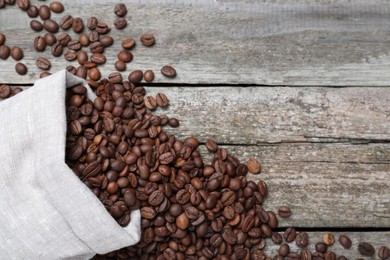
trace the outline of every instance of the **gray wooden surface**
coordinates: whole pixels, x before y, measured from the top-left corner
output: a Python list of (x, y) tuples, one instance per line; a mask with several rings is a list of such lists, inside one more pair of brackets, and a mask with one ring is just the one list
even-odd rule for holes
[[(250, 157), (257, 157), (262, 165), (262, 173), (256, 176), (248, 175), (249, 179), (265, 179), (271, 192), (263, 207), (275, 211), (279, 205), (289, 205), (293, 212), (292, 218), (279, 221), (282, 228), (291, 226), (309, 229), (314, 242), (319, 242), (322, 232), (315, 232), (316, 228), (334, 230), (345, 229), (354, 242), (353, 250), (344, 250), (335, 245), (332, 249), (354, 259), (359, 257), (356, 249), (359, 242), (368, 241), (378, 247), (390, 242), (390, 212), (390, 88), (385, 87), (390, 83), (390, 2), (383, 0), (362, 1), (336, 0), (234, 0), (191, 0), (187, 1), (163, 0), (124, 0), (129, 9), (127, 17), (130, 25), (121, 32), (113, 28), (111, 34), (117, 42), (104, 53), (111, 58), (120, 50), (120, 41), (127, 37), (138, 38), (141, 33), (152, 31), (158, 42), (152, 49), (137, 45), (133, 52), (135, 58), (123, 75), (127, 75), (133, 69), (153, 69), (156, 73), (156, 83), (176, 83), (146, 86), (149, 95), (165, 92), (170, 100), (170, 108), (156, 111), (180, 119), (181, 128), (166, 130), (183, 138), (190, 135), (197, 136), (203, 144), (208, 138), (214, 140), (244, 161)], [(34, 65), (37, 56), (50, 57), (54, 71), (62, 69), (68, 64), (75, 64), (52, 58), (48, 51), (39, 54), (31, 50), (33, 39), (40, 34), (27, 29), (29, 22), (24, 13), (15, 8), (0, 10), (0, 31), (6, 34), (10, 45), (20, 45), (26, 52), (24, 61), (29, 65), (29, 75), (22, 77), (14, 74), (14, 60), (0, 61), (0, 83), (26, 84), (30, 86), (41, 72)], [(112, 25), (114, 0), (80, 0), (65, 2), (66, 12), (85, 18), (93, 15)], [(169, 63), (177, 69), (179, 75), (174, 79), (163, 78), (158, 72), (160, 67)], [(104, 76), (113, 71), (113, 59), (101, 68)], [(267, 253), (273, 254), (277, 248), (268, 242)], [(207, 161), (211, 156), (201, 147)], [(361, 232), (347, 231), (361, 227)], [(375, 232), (373, 228), (381, 228), (382, 232)]]

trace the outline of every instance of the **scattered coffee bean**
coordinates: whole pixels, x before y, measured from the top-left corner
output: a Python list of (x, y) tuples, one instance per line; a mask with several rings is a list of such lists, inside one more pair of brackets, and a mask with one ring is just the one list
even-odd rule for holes
[(37, 32), (41, 31), (43, 30), (43, 26), (41, 22), (37, 20), (32, 20), (30, 23), (30, 25), (31, 29), (32, 29)]
[(57, 33), (59, 29), (59, 27), (57, 23), (53, 20), (52, 19), (48, 19), (44, 21), (43, 26), (46, 31), (53, 33)]
[(247, 162), (246, 164), (248, 168), (249, 172), (251, 172), (253, 174), (259, 174), (261, 170), (261, 166), (257, 159), (253, 158), (250, 158)]
[(282, 244), (279, 248), (279, 255), (283, 257), (286, 257), (290, 252), (290, 248), (288, 244)]
[(40, 36), (39, 36), (35, 38), (34, 43), (34, 48), (35, 50), (40, 52), (44, 51), (46, 47), (46, 43), (45, 38), (44, 38)]
[(43, 70), (49, 70), (51, 66), (51, 65), (50, 61), (46, 58), (42, 57), (39, 57), (36, 61), (36, 66), (39, 68)]
[(16, 0), (16, 3), (19, 8), (25, 11), (27, 11), (30, 5), (30, 1), (28, 0)]
[(20, 62), (16, 64), (15, 67), (15, 71), (20, 75), (24, 75), (26, 74), (28, 70), (26, 66), (22, 63), (20, 63)]
[(82, 47), (79, 41), (77, 40), (71, 40), (67, 45), (68, 48), (72, 50), (75, 50), (76, 51), (81, 49)]
[(294, 228), (290, 227), (286, 229), (283, 235), (284, 239), (289, 243), (295, 240), (296, 236), (296, 230)]
[(38, 8), (34, 5), (30, 5), (28, 9), (27, 8), (27, 13), (30, 18), (35, 18), (39, 15), (39, 11)]
[(102, 44), (99, 42), (93, 42), (90, 46), (90, 48), (89, 46), (91, 52), (94, 53), (102, 53), (104, 52), (104, 48), (103, 44)]
[(97, 25), (98, 21), (96, 17), (90, 17), (87, 21), (87, 27), (91, 30), (95, 30)]
[(9, 85), (2, 84), (1, 86), (0, 84), (0, 98), (4, 99), (9, 97), (11, 94), (11, 89)]
[(110, 29), (106, 23), (102, 22), (98, 22), (95, 29), (98, 34), (105, 34), (109, 32), (110, 30)]
[(170, 118), (168, 121), (168, 124), (169, 126), (174, 128), (179, 127), (180, 124), (178, 119), (174, 118)]
[(378, 257), (381, 259), (388, 259), (390, 255), (390, 252), (389, 247), (385, 246), (381, 246), (378, 251)]
[(125, 71), (126, 69), (126, 63), (122, 62), (124, 61), (118, 60), (115, 62), (115, 69), (119, 71)]
[(140, 70), (135, 70), (133, 71), (129, 74), (128, 79), (131, 83), (138, 83), (142, 81), (143, 76), (143, 72)]
[(96, 68), (90, 68), (92, 69), (88, 70), (88, 77), (93, 80), (96, 81), (100, 79), (101, 78), (101, 74), (99, 70)]
[(44, 78), (49, 76), (52, 74), (49, 72), (45, 71), (41, 73), (39, 77), (40, 78)]
[(118, 18), (114, 21), (114, 25), (116, 29), (122, 29), (126, 27), (127, 23), (126, 19), (122, 17), (119, 18)]
[(169, 101), (166, 95), (162, 93), (157, 93), (156, 98), (157, 104), (162, 108), (167, 108), (169, 105)]
[(319, 242), (315, 244), (315, 248), (317, 252), (324, 254), (327, 250), (328, 246), (324, 243), (323, 242)]
[(361, 242), (358, 246), (358, 251), (359, 251), (361, 255), (368, 256), (373, 256), (375, 254), (375, 250), (373, 246), (370, 244), (366, 242)]
[(111, 36), (105, 35), (107, 36), (103, 36), (100, 40), (100, 41), (103, 45), (104, 47), (108, 47), (112, 45), (113, 43), (113, 38)]
[(173, 67), (166, 65), (162, 67), (161, 72), (163, 75), (169, 78), (173, 78), (176, 77), (176, 71)]
[(350, 238), (348, 236), (344, 235), (340, 235), (339, 238), (339, 243), (346, 249), (347, 249), (351, 248), (352, 244), (352, 242)]
[(55, 12), (56, 13), (62, 13), (64, 10), (64, 6), (62, 5), (63, 4), (57, 1), (53, 1), (55, 2), (50, 3), (50, 7), (51, 11)]
[(144, 78), (146, 82), (152, 82), (154, 80), (155, 76), (153, 71), (151, 70), (146, 70), (144, 74)]
[[(278, 208), (278, 212), (279, 216), (283, 218), (287, 218), (291, 216), (291, 209), (289, 207), (285, 206), (282, 206)], [(256, 170), (260, 168), (255, 168), (258, 166), (254, 165), (253, 166), (253, 161), (252, 162), (251, 160), (255, 160), (258, 162), (256, 159), (252, 158), (250, 158), (247, 164), (248, 168), (249, 171), (252, 172), (252, 170)], [(251, 164), (251, 166), (250, 168), (248, 164), (250, 160)], [(257, 165), (260, 166), (260, 164)]]
[(99, 41), (99, 34), (95, 31), (91, 31), (89, 34), (89, 39), (91, 43)]
[(114, 12), (117, 16), (122, 17), (126, 15), (127, 11), (127, 9), (125, 5), (121, 3), (117, 4), (116, 3), (114, 10)]
[(7, 60), (10, 55), (10, 49), (9, 47), (5, 45), (1, 45), (0, 48), (0, 59)]
[(88, 60), (88, 54), (84, 51), (82, 50), (78, 52), (77, 55), (77, 60), (80, 65), (84, 65)]
[(140, 38), (141, 43), (145, 46), (149, 47), (155, 44), (155, 38), (153, 34), (152, 34), (146, 33), (148, 34), (142, 34)]
[(51, 17), (51, 13), (50, 8), (46, 5), (41, 5), (39, 8), (39, 15), (42, 20), (46, 20), (50, 18)]
[(91, 56), (91, 61), (97, 64), (104, 64), (106, 62), (106, 58), (103, 54), (99, 53), (93, 53)]
[(70, 15), (64, 15), (66, 16), (62, 17), (59, 23), (60, 28), (64, 30), (67, 30), (72, 27), (73, 21), (74, 20), (72, 16)]
[(44, 37), (46, 44), (47, 45), (51, 46), (57, 42), (57, 39), (54, 34), (50, 33), (46, 33), (44, 36)]
[(302, 248), (307, 246), (309, 242), (309, 238), (307, 233), (305, 232), (300, 232), (298, 233), (297, 234), (295, 239), (296, 243), (296, 244), (298, 247), (302, 247)]
[(129, 51), (125, 50), (122, 50), (118, 53), (117, 58), (120, 60), (126, 63), (128, 63), (132, 61), (133, 57), (133, 56)]
[(77, 56), (77, 52), (73, 50), (68, 49), (68, 50), (65, 51), (64, 56), (67, 61), (71, 61), (76, 60)]
[(80, 18), (74, 18), (72, 24), (72, 28), (75, 33), (81, 33), (83, 31), (84, 27), (83, 20)]
[(24, 55), (23, 56), (23, 52), (22, 49), (17, 46), (16, 46), (12, 47), (12, 48), (10, 52), (11, 57), (15, 60), (18, 61), (22, 59)]
[(329, 246), (333, 245), (333, 244), (335, 240), (334, 235), (332, 233), (326, 232), (328, 233), (324, 233), (323, 236), (323, 242)]
[(90, 42), (88, 35), (84, 34), (81, 34), (79, 38), (79, 41), (82, 46), (85, 47), (89, 46)]
[(129, 50), (133, 48), (134, 47), (136, 43), (134, 39), (132, 38), (128, 38), (126, 39), (121, 42), (121, 46), (125, 49)]
[(6, 38), (4, 34), (0, 33), (0, 45), (4, 45), (6, 41)]
[(62, 55), (63, 49), (62, 45), (60, 43), (56, 43), (52, 45), (51, 49), (51, 53), (54, 57), (58, 57)]

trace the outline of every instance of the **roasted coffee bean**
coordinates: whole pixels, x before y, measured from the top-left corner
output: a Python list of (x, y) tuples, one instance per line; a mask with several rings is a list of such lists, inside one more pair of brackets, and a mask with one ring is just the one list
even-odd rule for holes
[(34, 43), (34, 48), (36, 51), (40, 51), (40, 52), (45, 50), (46, 46), (46, 42), (44, 38), (40, 36), (39, 36), (35, 38)]
[(41, 22), (37, 20), (31, 20), (30, 25), (31, 29), (32, 29), (37, 32), (41, 31), (43, 30), (43, 26)]
[(345, 249), (349, 249), (352, 245), (352, 241), (351, 240), (348, 236), (344, 235), (340, 235), (339, 238), (339, 242)]
[(84, 27), (83, 20), (80, 18), (74, 18), (72, 24), (72, 28), (75, 33), (81, 33), (83, 31)]
[(63, 48), (61, 44), (59, 43), (54, 43), (56, 44), (52, 45), (51, 50), (51, 54), (56, 57), (62, 56), (61, 55), (63, 51)]
[[(278, 208), (278, 212), (279, 216), (283, 218), (287, 218), (291, 216), (291, 209), (289, 207), (285, 206), (282, 206)], [(248, 168), (249, 170), (249, 167)]]
[(90, 46), (90, 51), (93, 53), (103, 53), (104, 49), (104, 46), (99, 42), (93, 42)]
[(4, 85), (0, 85), (0, 98), (4, 99), (9, 97), (11, 94), (11, 89), (9, 85), (2, 84)]
[(133, 57), (133, 56), (130, 52), (125, 50), (121, 50), (118, 54), (117, 56), (119, 60), (124, 61), (122, 62), (128, 63), (132, 61)]
[(93, 53), (91, 56), (91, 61), (97, 64), (104, 64), (106, 62), (106, 58), (103, 54), (99, 53)]
[(277, 232), (273, 232), (271, 236), (271, 241), (272, 239), (273, 243), (277, 244), (281, 244), (283, 242), (283, 238), (281, 234)]
[(103, 45), (104, 47), (108, 47), (112, 45), (113, 43), (114, 42), (112, 37), (108, 35), (104, 36), (100, 39), (100, 41)]
[(175, 128), (179, 126), (180, 124), (178, 119), (174, 118), (170, 118), (168, 122), (168, 125), (171, 127)]
[(381, 246), (378, 250), (378, 257), (381, 259), (388, 259), (390, 255), (390, 252), (389, 247), (385, 246)]
[(300, 259), (303, 260), (312, 260), (312, 254), (310, 250), (308, 249), (303, 249), (300, 254)]
[(0, 45), (4, 45), (6, 41), (6, 38), (4, 34), (0, 33)]
[(19, 64), (18, 62), (15, 66), (15, 70), (19, 75), (23, 75), (27, 74), (28, 69), (27, 68), (24, 64), (19, 62)]
[(217, 143), (211, 140), (207, 140), (205, 144), (206, 147), (209, 152), (213, 152), (213, 153), (217, 152), (218, 148), (218, 147)]
[(30, 1), (28, 0), (16, 0), (16, 3), (19, 8), (25, 11), (27, 11), (27, 9), (28, 9), (30, 5)]
[(50, 7), (51, 11), (55, 12), (56, 13), (60, 13), (64, 11), (64, 7), (63, 7), (62, 3), (58, 2), (59, 1), (55, 1), (51, 3), (50, 2)]
[(126, 63), (122, 62), (124, 61), (119, 60), (115, 62), (115, 69), (119, 71), (125, 71), (126, 69)]
[(279, 251), (278, 251), (280, 256), (285, 257), (290, 253), (290, 248), (288, 244), (283, 244), (279, 247)]
[(65, 51), (64, 56), (67, 61), (72, 61), (76, 59), (77, 57), (77, 52), (73, 50), (68, 49), (68, 50)]
[(34, 5), (30, 5), (28, 9), (27, 8), (27, 13), (30, 18), (35, 18), (39, 15), (39, 11), (38, 8)]
[(71, 40), (67, 45), (67, 46), (69, 49), (77, 51), (80, 50), (82, 46), (81, 45), (79, 41), (77, 40)]
[(132, 38), (128, 38), (126, 39), (121, 42), (121, 46), (125, 49), (129, 50), (133, 48), (134, 47), (136, 43), (134, 39)]
[(110, 29), (107, 24), (102, 22), (98, 22), (95, 29), (98, 34), (105, 34), (109, 32), (110, 30)]
[(166, 95), (162, 93), (157, 93), (156, 98), (157, 103), (159, 107), (165, 108), (169, 106), (169, 101)]
[(289, 243), (295, 240), (296, 234), (296, 230), (294, 228), (290, 227), (291, 228), (287, 228), (284, 233), (283, 236), (286, 241), (287, 242)]
[(323, 242), (329, 246), (333, 245), (333, 244), (335, 240), (334, 235), (328, 232), (326, 233), (324, 233), (323, 236)]
[(85, 47), (89, 46), (90, 42), (88, 35), (84, 34), (82, 34), (81, 36), (80, 34), (79, 40), (80, 44), (84, 47)]
[(62, 17), (59, 23), (60, 28), (64, 30), (67, 30), (72, 27), (73, 21), (74, 20), (72, 16), (70, 15), (64, 15), (66, 16)]
[[(140, 83), (142, 81), (143, 77), (143, 72), (140, 70), (135, 70), (133, 71), (129, 74), (128, 79), (131, 83)], [(119, 59), (119, 54), (118, 57)]]
[(323, 242), (319, 242), (315, 244), (315, 248), (317, 252), (324, 254), (327, 250), (328, 246), (324, 243)]
[(126, 27), (127, 23), (126, 19), (122, 17), (115, 19), (114, 24), (114, 25), (116, 29), (122, 29)]
[(118, 72), (115, 72), (111, 73), (108, 77), (108, 78), (111, 84), (114, 84), (122, 82), (122, 77), (120, 73)]
[(46, 44), (47, 45), (51, 46), (57, 42), (57, 39), (54, 34), (50, 33), (46, 33), (44, 36), (44, 37)]
[(168, 65), (166, 65), (162, 67), (161, 72), (165, 77), (172, 78), (176, 77), (176, 70), (172, 67)]
[(77, 58), (78, 62), (80, 65), (84, 65), (88, 60), (88, 55), (85, 51), (81, 50), (83, 51), (79, 51), (77, 54)]
[(57, 37), (58, 42), (63, 46), (67, 46), (72, 39), (71, 38), (68, 33), (62, 32), (64, 33), (60, 33)]
[(12, 47), (12, 48), (10, 52), (11, 57), (15, 60), (18, 61), (22, 59), (24, 55), (23, 56), (23, 52), (21, 48), (17, 46), (16, 46)]
[(39, 8), (39, 15), (42, 20), (46, 20), (50, 18), (51, 17), (51, 13), (50, 8), (46, 5), (41, 5)]
[(299, 247), (305, 247), (307, 246), (309, 242), (309, 238), (307, 233), (305, 232), (301, 232), (297, 233), (295, 240), (296, 241), (296, 245)]
[(257, 159), (253, 158), (250, 158), (247, 162), (246, 164), (248, 168), (249, 172), (254, 173), (252, 174), (256, 174), (260, 173), (261, 169), (260, 163), (259, 163)]
[(324, 254), (324, 259), (327, 260), (336, 260), (336, 255), (333, 251), (329, 251)]
[(59, 29), (59, 27), (57, 23), (53, 20), (52, 19), (48, 19), (44, 21), (43, 26), (45, 30), (51, 33), (57, 33)]
[(98, 22), (98, 19), (95, 17), (90, 17), (87, 21), (87, 27), (91, 30), (95, 30)]
[(153, 34), (150, 34), (149, 33), (141, 35), (140, 40), (143, 45), (149, 47), (155, 44), (155, 38)]
[(88, 77), (93, 80), (96, 81), (100, 79), (101, 78), (101, 74), (99, 70), (100, 69), (94, 68), (92, 68), (88, 70)]
[(125, 5), (121, 3), (117, 4), (116, 3), (114, 10), (114, 12), (117, 16), (122, 17), (126, 15), (127, 11), (127, 9)]
[(144, 78), (146, 82), (152, 82), (154, 80), (155, 76), (153, 71), (151, 70), (146, 70), (144, 74)]
[(43, 70), (49, 70), (51, 66), (51, 64), (49, 60), (43, 57), (39, 57), (36, 61), (36, 66), (39, 68)]
[(359, 243), (358, 247), (358, 251), (359, 251), (361, 255), (367, 256), (371, 256), (370, 257), (374, 255), (375, 254), (375, 250), (373, 246), (370, 244), (366, 242), (362, 242), (360, 243)]

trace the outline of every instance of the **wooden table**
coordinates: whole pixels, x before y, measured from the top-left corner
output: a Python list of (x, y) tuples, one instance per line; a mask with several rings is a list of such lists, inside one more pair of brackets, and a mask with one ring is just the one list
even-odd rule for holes
[[(289, 205), (293, 211), (293, 217), (280, 221), (280, 228), (291, 226), (308, 231), (313, 243), (320, 240), (323, 231), (347, 234), (353, 239), (353, 250), (343, 250), (338, 243), (331, 249), (352, 258), (358, 258), (357, 245), (361, 240), (370, 242), (377, 247), (390, 244), (390, 89), (390, 2), (385, 0), (260, 0), (188, 0), (183, 2), (175, 0), (126, 0), (128, 27), (120, 32), (113, 27), (113, 6), (117, 1), (78, 0), (65, 2), (66, 12), (85, 19), (93, 15), (106, 22), (113, 28), (111, 34), (117, 42), (105, 54), (113, 58), (120, 49), (120, 41), (127, 37), (139, 38), (140, 33), (152, 32), (158, 41), (152, 49), (137, 45), (133, 52), (135, 57), (124, 76), (134, 69), (153, 69), (156, 73), (155, 83), (145, 85), (149, 94), (164, 92), (170, 97), (171, 108), (158, 113), (166, 113), (181, 120), (181, 128), (168, 130), (180, 137), (195, 135), (204, 143), (209, 137), (243, 160), (253, 156), (262, 162), (262, 173), (249, 179), (264, 179), (269, 187), (269, 197), (263, 207), (275, 211), (279, 205)], [(15, 60), (0, 61), (0, 82), (26, 86), (31, 86), (40, 73), (34, 64), (38, 56), (50, 57), (53, 71), (63, 69), (68, 63), (62, 58), (53, 59), (48, 50), (42, 54), (32, 50), (33, 39), (40, 34), (30, 30), (28, 17), (15, 7), (0, 10), (0, 31), (6, 34), (8, 45), (20, 45), (25, 52), (25, 62), (30, 70), (27, 76), (18, 76), (14, 71)], [(164, 64), (172, 64), (179, 74), (175, 79), (164, 78), (158, 71)], [(113, 59), (101, 67), (103, 76), (114, 70)], [(273, 255), (277, 248), (270, 242), (266, 252)], [(58, 21), (63, 14), (52, 16)], [(33, 0), (35, 4), (43, 3)]]

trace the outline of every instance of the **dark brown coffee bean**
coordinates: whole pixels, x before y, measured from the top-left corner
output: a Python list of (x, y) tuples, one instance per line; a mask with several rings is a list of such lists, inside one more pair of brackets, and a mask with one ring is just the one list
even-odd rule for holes
[(100, 69), (94, 68), (92, 68), (88, 70), (88, 77), (93, 80), (96, 81), (97, 81), (101, 78), (101, 74), (99, 70)]
[(186, 204), (189, 201), (190, 197), (190, 193), (186, 190), (184, 189), (182, 189), (178, 191), (176, 195), (176, 199), (178, 203), (184, 205), (182, 204)]
[(126, 27), (127, 23), (126, 19), (122, 17), (115, 19), (114, 24), (114, 25), (116, 29), (122, 29)]
[[(143, 77), (143, 72), (140, 70), (135, 70), (133, 71), (129, 74), (128, 79), (131, 83), (138, 83), (142, 81)], [(118, 57), (119, 59), (119, 54)]]
[(122, 17), (126, 15), (127, 11), (127, 9), (125, 5), (121, 3), (117, 4), (116, 3), (114, 10), (114, 12), (117, 16)]
[(57, 38), (53, 35), (55, 34), (50, 33), (46, 33), (44, 36), (44, 37), (46, 44), (47, 45), (51, 46), (57, 42)]
[(142, 34), (140, 38), (141, 43), (145, 46), (149, 47), (153, 45), (154, 45), (155, 41), (155, 38), (153, 34), (152, 34), (146, 33), (148, 34)]
[(327, 250), (328, 246), (324, 243), (323, 242), (319, 242), (315, 244), (315, 248), (317, 252), (324, 254)]
[(7, 60), (10, 55), (10, 49), (9, 47), (5, 45), (1, 45), (0, 48), (0, 59)]
[(133, 57), (133, 56), (129, 51), (125, 50), (121, 50), (118, 54), (117, 56), (119, 60), (124, 61), (122, 62), (128, 63), (132, 61)]
[(93, 53), (103, 53), (104, 49), (104, 46), (99, 42), (93, 42), (90, 46), (90, 51)]
[(146, 96), (148, 97), (145, 97), (144, 101), (145, 105), (148, 109), (152, 110), (156, 109), (157, 105), (157, 103), (154, 97), (150, 96)]
[(61, 44), (59, 43), (54, 43), (56, 44), (52, 45), (51, 50), (51, 54), (56, 57), (62, 56), (61, 55), (63, 51), (63, 48)]
[(102, 22), (98, 22), (95, 29), (98, 34), (105, 34), (109, 32), (110, 30), (110, 29), (106, 23)]
[(93, 53), (91, 56), (91, 61), (97, 64), (104, 64), (106, 62), (106, 58), (103, 54), (99, 53)]
[[(282, 206), (278, 208), (278, 212), (279, 216), (283, 218), (287, 218), (291, 216), (291, 209), (289, 207), (285, 206)], [(254, 166), (252, 164), (251, 168), (252, 167)], [(253, 171), (254, 168), (252, 168)], [(250, 169), (249, 171), (251, 171)], [(249, 170), (249, 167), (248, 168)]]
[(126, 69), (126, 63), (120, 60), (119, 60), (115, 62), (115, 69), (119, 71), (125, 71)]
[(155, 76), (153, 71), (151, 70), (146, 70), (144, 74), (144, 78), (146, 82), (152, 82), (154, 80)]
[(98, 19), (95, 17), (90, 17), (87, 21), (87, 27), (91, 30), (95, 30), (98, 22)]
[(34, 5), (30, 5), (28, 9), (27, 8), (27, 13), (30, 18), (35, 18), (39, 15), (39, 11), (38, 8)]
[(71, 38), (68, 33), (62, 32), (64, 33), (60, 33), (57, 37), (58, 42), (63, 46), (67, 46), (72, 39)]
[(24, 64), (19, 62), (19, 64), (18, 62), (15, 66), (15, 70), (19, 75), (23, 75), (27, 74), (28, 69), (27, 68)]
[(39, 8), (39, 15), (42, 20), (46, 20), (50, 18), (51, 17), (51, 13), (50, 8), (46, 5), (41, 5)]
[(351, 240), (348, 236), (344, 235), (340, 235), (339, 238), (339, 242), (345, 249), (349, 249), (352, 245), (352, 241)]
[(43, 26), (46, 31), (53, 33), (57, 33), (59, 29), (59, 27), (57, 23), (53, 20), (52, 19), (48, 19), (44, 21)]
[(170, 118), (168, 122), (169, 126), (175, 128), (179, 126), (180, 124), (178, 119), (174, 118)]
[(271, 241), (272, 239), (273, 243), (277, 244), (281, 244), (283, 240), (283, 238), (281, 234), (276, 232), (273, 232), (271, 236)]
[(39, 68), (43, 70), (49, 70), (51, 66), (51, 64), (49, 60), (43, 57), (39, 57), (36, 61), (36, 66)]
[(108, 47), (112, 45), (113, 43), (114, 42), (112, 37), (108, 35), (104, 36), (100, 39), (100, 41), (103, 45), (104, 47)]
[(44, 38), (40, 36), (39, 36), (35, 38), (34, 43), (34, 48), (36, 51), (40, 51), (40, 52), (45, 50), (46, 46), (46, 42)]
[(361, 242), (358, 246), (358, 251), (359, 251), (361, 255), (368, 256), (373, 256), (375, 254), (375, 250), (373, 246), (370, 244), (366, 242)]
[(297, 232), (296, 238), (295, 240), (298, 247), (305, 247), (307, 246), (309, 242), (309, 238), (307, 233), (305, 232), (299, 232), (298, 234)]
[(76, 59), (77, 57), (77, 52), (73, 50), (68, 49), (68, 50), (65, 51), (64, 56), (67, 61), (72, 61)]
[(11, 94), (11, 89), (9, 85), (2, 84), (4, 85), (0, 85), (0, 98), (4, 99), (9, 97)]
[(290, 227), (291, 228), (287, 228), (284, 233), (283, 236), (286, 241), (287, 242), (289, 243), (295, 240), (296, 234), (296, 230), (294, 228)]
[(83, 31), (84, 27), (83, 21), (82, 19), (78, 17), (79, 18), (74, 18), (72, 24), (72, 28), (75, 33), (81, 33)]
[(59, 23), (60, 28), (64, 30), (67, 30), (72, 26), (74, 18), (70, 15), (64, 15), (66, 16), (62, 17)]
[(85, 47), (89, 46), (90, 42), (88, 35), (84, 34), (82, 34), (81, 36), (80, 34), (79, 40), (80, 44), (84, 47)]
[(27, 11), (27, 9), (28, 9), (30, 5), (30, 1), (28, 0), (16, 0), (16, 3), (19, 8), (25, 11)]
[(111, 84), (114, 84), (122, 82), (122, 75), (118, 72), (114, 72), (110, 74), (109, 74), (108, 78)]
[(324, 259), (327, 260), (336, 260), (336, 255), (333, 251), (329, 251), (324, 254)]
[(32, 29), (37, 32), (41, 31), (43, 30), (43, 26), (41, 22), (37, 20), (31, 20), (30, 25), (31, 29)]
[(51, 3), (50, 2), (50, 7), (51, 11), (55, 12), (56, 13), (62, 13), (64, 11), (64, 7), (63, 7), (62, 3), (58, 2), (59, 1), (55, 1)]
[(166, 65), (162, 67), (161, 72), (163, 75), (169, 78), (172, 78), (176, 77), (176, 70), (172, 67), (168, 65)]
[(223, 230), (222, 237), (225, 242), (230, 245), (234, 245), (237, 241), (237, 236), (231, 229), (227, 228)]
[(218, 147), (217, 143), (211, 140), (207, 140), (205, 144), (206, 147), (209, 152), (213, 152), (213, 153), (217, 152), (218, 148)]
[(157, 191), (152, 192), (149, 197), (148, 199), (148, 203), (152, 206), (157, 206), (161, 204), (165, 197), (163, 193), (159, 190), (155, 190)]
[(67, 46), (69, 49), (77, 51), (80, 50), (82, 46), (81, 45), (79, 41), (77, 40), (71, 40), (67, 45)]
[(16, 46), (12, 47), (12, 48), (10, 52), (11, 57), (15, 60), (18, 61), (22, 59), (24, 55), (23, 56), (23, 52), (22, 49), (17, 46)]
[(390, 252), (389, 247), (385, 246), (381, 246), (378, 251), (378, 257), (381, 259), (388, 259), (390, 255)]
[(323, 234), (323, 242), (329, 246), (333, 245), (333, 244), (335, 240), (334, 235), (331, 233), (327, 232)]
[(290, 248), (288, 244), (283, 244), (279, 247), (279, 251), (278, 251), (280, 256), (285, 257), (290, 253)]
[(156, 98), (156, 99), (158, 106), (162, 107), (163, 108), (167, 108), (169, 105), (169, 101), (166, 95), (162, 93), (157, 93)]
[(303, 249), (300, 254), (300, 259), (303, 260), (312, 260), (312, 254), (310, 250), (308, 249)]
[(0, 33), (0, 45), (4, 45), (6, 41), (6, 38), (4, 34)]
[(129, 50), (133, 48), (134, 47), (136, 43), (134, 39), (132, 38), (128, 38), (126, 39), (121, 42), (121, 46), (125, 49)]
[(77, 57), (78, 62), (80, 65), (84, 65), (88, 60), (88, 54), (84, 51), (82, 50), (78, 52)]

